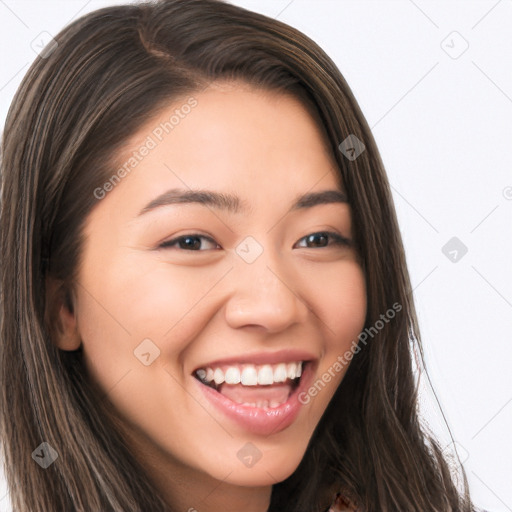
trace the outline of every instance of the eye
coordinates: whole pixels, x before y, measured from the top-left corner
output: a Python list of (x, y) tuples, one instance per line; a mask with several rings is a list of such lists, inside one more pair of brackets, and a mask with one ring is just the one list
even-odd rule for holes
[[(306, 247), (309, 248), (321, 247), (326, 247), (330, 245), (343, 246), (351, 246), (352, 242), (351, 240), (342, 236), (337, 233), (333, 232), (316, 232), (308, 235), (302, 238), (299, 242), (306, 240)], [(334, 241), (329, 245), (329, 239)], [(300, 246), (298, 247), (304, 247), (304, 245)]]
[[(216, 249), (220, 247), (212, 238), (204, 235), (196, 234), (188, 234), (164, 242), (158, 247), (163, 249), (174, 248), (190, 251), (201, 252), (209, 248), (202, 248), (202, 241), (206, 241), (212, 246), (209, 249)], [(331, 246), (349, 246), (352, 244), (351, 240), (340, 235), (334, 232), (315, 232), (304, 237), (298, 242), (306, 241), (306, 246), (297, 244), (296, 247), (317, 248), (321, 248)], [(328, 242), (332, 239), (332, 243)]]
[(207, 236), (198, 234), (187, 234), (168, 241), (163, 242), (159, 247), (164, 249), (171, 248), (176, 246), (180, 249), (183, 249), (189, 251), (199, 251), (201, 247), (201, 241), (204, 240), (213, 245), (213, 249), (220, 247), (213, 239)]

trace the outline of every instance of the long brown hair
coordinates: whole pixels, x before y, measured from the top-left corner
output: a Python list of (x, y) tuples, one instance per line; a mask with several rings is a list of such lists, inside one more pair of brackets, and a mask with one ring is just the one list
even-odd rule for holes
[[(365, 329), (375, 328), (370, 341), (361, 343), (344, 378), (316, 430), (299, 467), (288, 479), (273, 486), (270, 511), (311, 512), (326, 510), (334, 493), (342, 491), (366, 511), (472, 511), (464, 470), (459, 488), (436, 440), (423, 427), (417, 413), (417, 385), (413, 370), (413, 353), (422, 355), (418, 326), (400, 233), (385, 171), (371, 131), (351, 91), (337, 67), (315, 42), (287, 24), (217, 0), (165, 0), (149, 3), (104, 8), (83, 16), (56, 35), (57, 45), (36, 60), (24, 78), (9, 111), (2, 142), (2, 185), (0, 230), (2, 306), (0, 356), (1, 437), (7, 477), (14, 511), (155, 511), (169, 509), (132, 455), (126, 442), (109, 413), (108, 400), (87, 377), (80, 350), (68, 352), (55, 348), (46, 277), (51, 274), (72, 289), (80, 260), (83, 222), (99, 200), (93, 192), (113, 173), (117, 149), (164, 105), (203, 89), (216, 80), (238, 80), (261, 88), (294, 94), (309, 108), (314, 107), (319, 125), (325, 132), (349, 199), (356, 242), (366, 278), (368, 307)], [(30, 454), (44, 441), (57, 450), (59, 458), (44, 471), (35, 463)], [(337, 147), (350, 135), (355, 135), (366, 147), (356, 159), (346, 157)], [(402, 310), (377, 330), (374, 326), (394, 303)]]

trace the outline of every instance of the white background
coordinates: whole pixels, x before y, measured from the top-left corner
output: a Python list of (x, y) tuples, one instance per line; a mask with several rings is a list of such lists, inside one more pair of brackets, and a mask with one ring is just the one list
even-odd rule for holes
[[(390, 179), (412, 279), (429, 373), (464, 464), (476, 504), (495, 512), (512, 510), (512, 319), (512, 1), (342, 0), (238, 0), (231, 2), (279, 19), (307, 33), (333, 58), (350, 85), (374, 133)], [(96, 8), (125, 2), (91, 0), (43, 1), (0, 0), (0, 115), (2, 127), (15, 90), (36, 55), (33, 49), (43, 31), (55, 35), (71, 20)], [(442, 247), (453, 237), (457, 237), (469, 251), (455, 263), (443, 254)], [(439, 429), (439, 414), (434, 407), (434, 398), (425, 396), (424, 413), (433, 428)], [(10, 510), (4, 484), (0, 489), (0, 512)], [(448, 443), (444, 431), (438, 430), (443, 445)]]

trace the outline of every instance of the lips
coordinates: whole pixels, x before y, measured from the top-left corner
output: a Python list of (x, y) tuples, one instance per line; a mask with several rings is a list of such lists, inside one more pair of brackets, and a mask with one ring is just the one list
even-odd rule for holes
[(303, 362), (302, 375), (292, 381), (288, 379), (286, 382), (267, 385), (244, 386), (240, 383), (234, 385), (222, 383), (218, 391), (215, 386), (204, 384), (198, 377), (192, 378), (207, 401), (206, 408), (213, 417), (219, 417), (220, 422), (224, 418), (236, 424), (245, 431), (253, 434), (267, 436), (277, 434), (292, 425), (298, 417), (301, 409), (308, 406), (301, 403), (298, 398), (311, 384), (314, 378), (317, 365), (316, 361)]
[(254, 407), (271, 408), (277, 407), (286, 401), (299, 382), (302, 373), (303, 361), (295, 362), (259, 365), (247, 364), (210, 366), (196, 370), (195, 375), (202, 383), (214, 389), (219, 393), (237, 403)]
[(193, 376), (203, 384), (238, 403), (252, 405), (256, 407), (275, 407), (285, 401), (298, 384), (304, 368), (308, 362), (316, 359), (311, 353), (294, 349), (272, 352), (256, 353), (211, 361), (194, 370)]
[(318, 359), (309, 353), (294, 350), (263, 354), (213, 361), (196, 368), (192, 374), (202, 393), (213, 407), (212, 412), (219, 411), (226, 417), (235, 422), (247, 431), (261, 435), (268, 435), (277, 433), (291, 425), (295, 420), (303, 406), (296, 397), (309, 386), (315, 374)]

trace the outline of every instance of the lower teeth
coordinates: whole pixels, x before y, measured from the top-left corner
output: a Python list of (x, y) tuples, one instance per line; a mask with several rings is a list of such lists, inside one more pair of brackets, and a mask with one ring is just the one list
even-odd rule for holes
[[(256, 408), (269, 409), (273, 409), (279, 407), (283, 402), (272, 400), (261, 400), (257, 402), (234, 402), (241, 405)], [(214, 381), (206, 382), (196, 376), (203, 384), (209, 387), (222, 394), (221, 389), (220, 391), (221, 386), (217, 385)], [(290, 394), (294, 392), (292, 391), (299, 385), (300, 377), (292, 380), (291, 383), (291, 389)]]
[[(259, 408), (267, 409), (271, 409), (279, 407), (283, 402), (276, 401), (272, 400), (264, 400), (256, 402), (234, 402), (241, 405)], [(207, 385), (221, 394), (223, 394), (219, 390), (217, 386), (212, 382), (208, 383), (203, 382), (203, 384)], [(290, 394), (296, 386), (298, 382), (294, 382), (292, 386), (292, 390)]]
[(271, 409), (279, 407), (281, 403), (273, 401), (259, 401), (261, 402), (253, 403), (245, 402), (241, 405), (253, 407), (262, 408), (266, 409), (271, 408)]

